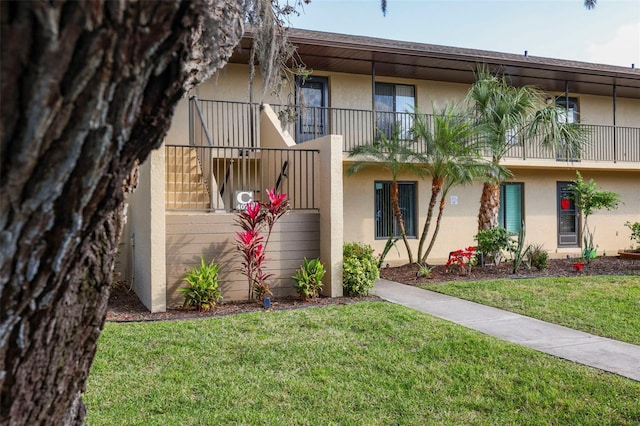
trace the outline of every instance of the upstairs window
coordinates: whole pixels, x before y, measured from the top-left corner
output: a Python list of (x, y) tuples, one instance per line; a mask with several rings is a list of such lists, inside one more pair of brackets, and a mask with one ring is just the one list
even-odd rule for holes
[(413, 124), (413, 119), (412, 114), (415, 107), (415, 86), (386, 83), (375, 83), (375, 99), (376, 123), (377, 128), (388, 138), (393, 134), (394, 126), (398, 124), (401, 137), (407, 137), (410, 130)]
[[(560, 96), (556, 98), (556, 105), (564, 110), (564, 113), (560, 115), (559, 122), (566, 123), (579, 123), (578, 98)], [(563, 143), (558, 150), (556, 156), (557, 160), (562, 161), (579, 161), (580, 157), (580, 151), (567, 144)]]
[(561, 117), (562, 122), (573, 123), (578, 123), (579, 121), (578, 99), (573, 97), (558, 96), (556, 99), (556, 105), (561, 108), (565, 109), (565, 113)]

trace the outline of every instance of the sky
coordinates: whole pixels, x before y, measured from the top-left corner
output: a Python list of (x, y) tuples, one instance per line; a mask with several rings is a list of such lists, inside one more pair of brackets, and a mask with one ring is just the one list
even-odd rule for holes
[(377, 37), (389, 39), (520, 54), (528, 50), (528, 55), (622, 66), (640, 68), (640, 0), (599, 0), (596, 8), (591, 10), (584, 8), (582, 0), (388, 0), (387, 16), (382, 15), (379, 0), (312, 0), (301, 15), (291, 19), (290, 24), (295, 28)]

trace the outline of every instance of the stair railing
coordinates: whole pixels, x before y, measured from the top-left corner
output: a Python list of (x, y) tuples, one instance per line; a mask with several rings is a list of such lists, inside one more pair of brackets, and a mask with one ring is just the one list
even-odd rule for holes
[[(192, 147), (196, 147), (196, 137), (195, 139), (196, 126), (194, 110), (199, 119), (201, 128), (204, 134), (209, 147), (213, 147), (213, 141), (199, 104), (197, 96), (193, 95), (190, 99), (189, 106), (189, 134), (190, 138), (189, 142)], [(209, 199), (212, 206), (217, 198), (215, 192), (213, 183), (214, 181), (212, 159), (209, 154), (210, 150), (199, 148), (197, 151), (197, 159), (200, 164), (202, 172), (202, 179), (206, 189), (209, 193)], [(203, 146), (201, 136), (198, 145)]]

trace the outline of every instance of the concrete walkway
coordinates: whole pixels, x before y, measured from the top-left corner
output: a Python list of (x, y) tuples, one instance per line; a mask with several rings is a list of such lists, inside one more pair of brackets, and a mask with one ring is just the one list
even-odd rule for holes
[(426, 290), (386, 280), (380, 279), (376, 283), (372, 293), (388, 301), (412, 308), (484, 333), (489, 335), (552, 355), (640, 381), (640, 346), (634, 345), (596, 336), (514, 313)]

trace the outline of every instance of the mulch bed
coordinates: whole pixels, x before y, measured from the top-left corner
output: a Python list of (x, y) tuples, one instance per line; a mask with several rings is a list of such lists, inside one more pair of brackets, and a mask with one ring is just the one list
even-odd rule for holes
[(595, 258), (589, 263), (585, 263), (583, 270), (579, 272), (575, 271), (573, 266), (577, 259), (549, 259), (547, 268), (543, 270), (538, 270), (534, 268), (529, 269), (521, 266), (516, 274), (512, 274), (512, 263), (504, 262), (497, 266), (473, 266), (470, 275), (461, 275), (458, 271), (448, 272), (443, 265), (434, 266), (430, 278), (418, 276), (419, 268), (416, 264), (382, 269), (381, 276), (386, 279), (412, 285), (420, 285), (428, 283), (435, 283), (457, 281), (473, 281), (493, 279), (508, 278), (565, 277), (607, 275), (640, 275), (640, 261), (628, 259), (621, 259), (611, 256)]
[[(447, 272), (444, 266), (440, 265), (434, 267), (429, 278), (418, 276), (419, 269), (417, 265), (405, 265), (397, 267), (383, 268), (380, 276), (386, 279), (411, 285), (457, 281), (472, 281), (505, 278), (562, 277), (602, 275), (633, 275), (640, 276), (640, 261), (613, 257), (600, 257), (587, 264), (581, 272), (576, 272), (573, 267), (576, 259), (557, 259), (549, 260), (549, 267), (542, 271), (521, 267), (517, 274), (511, 274), (511, 264), (505, 261), (498, 266), (473, 267), (470, 275), (461, 275), (456, 272)], [(263, 305), (255, 301), (226, 302), (216, 305), (211, 311), (204, 312), (182, 309), (170, 309), (162, 313), (150, 313), (133, 292), (128, 289), (125, 283), (119, 281), (112, 289), (109, 301), (107, 316), (107, 321), (142, 321), (186, 319), (223, 316), (264, 310)], [(365, 301), (380, 300), (375, 296), (333, 298), (321, 297), (308, 301), (292, 298), (273, 299), (270, 310), (282, 310), (347, 304)]]
[[(221, 302), (208, 311), (199, 312), (195, 310), (181, 309), (169, 309), (165, 312), (157, 313), (150, 313), (140, 301), (135, 293), (129, 290), (125, 282), (118, 282), (112, 288), (108, 304), (107, 321), (122, 322), (168, 320), (191, 319), (224, 316), (265, 310), (262, 303), (255, 301)], [(338, 298), (320, 297), (307, 301), (291, 297), (287, 298), (272, 299), (270, 311), (327, 306), (328, 305), (344, 305), (363, 301), (380, 300), (377, 296), (363, 296), (361, 297), (344, 297)]]

